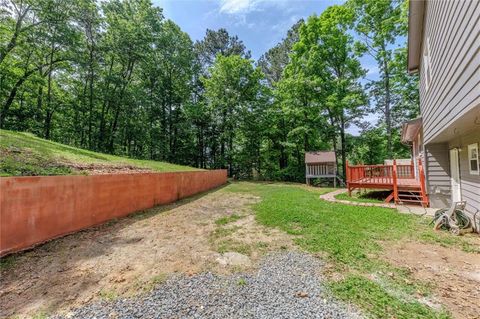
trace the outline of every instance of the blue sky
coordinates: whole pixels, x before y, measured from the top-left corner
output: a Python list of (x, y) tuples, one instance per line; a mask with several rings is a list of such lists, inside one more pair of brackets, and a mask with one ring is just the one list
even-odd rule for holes
[(301, 18), (306, 18), (314, 13), (319, 14), (330, 5), (343, 1), (301, 0), (183, 0), (154, 0), (154, 3), (164, 9), (164, 15), (175, 22), (195, 40), (203, 39), (207, 28), (212, 29), (226, 28), (230, 34), (238, 35), (252, 53), (252, 58), (257, 59), (265, 52), (281, 40), (292, 25)]
[[(154, 4), (163, 8), (165, 17), (172, 20), (181, 27), (183, 31), (187, 32), (194, 41), (202, 39), (205, 35), (206, 29), (214, 29), (225, 28), (232, 35), (237, 35), (245, 44), (252, 54), (252, 58), (256, 60), (283, 38), (290, 27), (301, 18), (305, 19), (314, 14), (319, 14), (330, 5), (343, 3), (343, 0), (234, 0), (153, 0)], [(369, 56), (364, 56), (361, 60), (364, 68), (369, 70), (366, 78), (376, 79), (378, 74), (375, 61)], [(358, 130), (353, 126), (349, 131), (354, 134), (358, 134)], [(376, 121), (376, 116), (370, 116), (365, 120)]]

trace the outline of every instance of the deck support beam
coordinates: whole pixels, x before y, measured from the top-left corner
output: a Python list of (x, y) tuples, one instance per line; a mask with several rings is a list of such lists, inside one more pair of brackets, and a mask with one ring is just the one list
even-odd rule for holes
[(394, 193), (392, 190), (392, 193), (385, 199), (385, 203), (390, 203), (394, 197)]
[(397, 174), (397, 170), (396, 159), (394, 159), (393, 162), (392, 176), (393, 182), (393, 190), (394, 200), (396, 204), (399, 200), (398, 195), (398, 189)]

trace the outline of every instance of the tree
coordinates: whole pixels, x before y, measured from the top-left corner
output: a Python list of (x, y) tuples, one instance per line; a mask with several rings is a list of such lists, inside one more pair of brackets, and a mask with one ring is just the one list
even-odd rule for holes
[[(69, 23), (75, 5), (68, 1), (58, 0), (45, 0), (36, 2), (10, 1), (14, 9), (7, 21), (15, 20), (15, 23), (9, 23), (12, 28), (9, 43), (2, 50), (2, 62), (1, 67), (6, 69), (2, 76), (2, 86), (1, 90), (7, 92), (5, 101), (2, 101), (2, 108), (0, 112), (0, 127), (4, 127), (6, 118), (18, 95), (31, 77), (36, 75), (41, 93), (37, 99), (37, 110), (43, 110), (43, 135), (49, 139), (50, 134), (51, 120), (58, 104), (54, 99), (55, 86), (53, 76), (55, 72), (62, 64), (66, 66), (64, 62), (71, 59), (71, 52), (68, 48), (78, 40), (76, 28)], [(43, 87), (47, 85), (46, 100), (43, 104)], [(9, 79), (3, 79), (4, 74), (6, 78), (13, 76)]]
[(396, 49), (393, 53), (393, 59), (389, 62), (391, 73), (391, 99), (392, 109), (391, 113), (393, 129), (399, 129), (401, 124), (418, 116), (420, 111), (418, 74), (408, 74), (405, 69), (407, 64), (407, 51), (406, 47)]
[(398, 36), (404, 34), (406, 28), (401, 26), (406, 22), (402, 15), (402, 0), (349, 0), (347, 5), (355, 10), (356, 16), (355, 29), (362, 38), (362, 42), (366, 50), (377, 62), (379, 68), (380, 80), (370, 82), (371, 95), (375, 98), (376, 104), (376, 108), (382, 111), (386, 128), (387, 142), (387, 155), (391, 158), (393, 154), (393, 145), (392, 138), (393, 134), (392, 127), (392, 72), (390, 63), (393, 51), (392, 47), (395, 43)]
[[(279, 165), (271, 165), (269, 169), (271, 171), (285, 170), (289, 164), (288, 139), (288, 134), (289, 128), (287, 128), (288, 119), (282, 111), (282, 107), (279, 99), (272, 96), (269, 103), (267, 104), (268, 110), (267, 122), (266, 125), (268, 128), (265, 133), (268, 141), (265, 151), (268, 162), (272, 161)], [(260, 57), (257, 64), (265, 75), (269, 87), (273, 90), (282, 79), (284, 71), (290, 60), (290, 56), (293, 46), (298, 40), (298, 32), (300, 27), (305, 23), (302, 18), (288, 30), (287, 35), (283, 40)], [(272, 174), (270, 178), (274, 178)]]
[(290, 54), (293, 46), (299, 39), (299, 35), (298, 35), (300, 27), (304, 24), (304, 20), (300, 19), (288, 30), (286, 38), (269, 50), (259, 58), (257, 64), (265, 75), (271, 87), (281, 79), (283, 71), (290, 61)]
[[(418, 115), (418, 78), (407, 75), (404, 69), (406, 58), (406, 48), (392, 49), (398, 35), (404, 35), (406, 28), (406, 7), (397, 8), (398, 1), (349, 0), (346, 6), (331, 6), (320, 15), (296, 22), (280, 42), (260, 57), (255, 66), (244, 43), (225, 29), (207, 30), (205, 38), (195, 43), (172, 21), (164, 19), (161, 8), (153, 6), (150, 0), (3, 0), (0, 15), (0, 128), (28, 131), (55, 141), (110, 153), (159, 160), (208, 168), (228, 167), (230, 176), (302, 181), (304, 177), (304, 151), (334, 148), (344, 164), (346, 156), (355, 161), (381, 161), (388, 153), (381, 149), (390, 140), (390, 156), (405, 156), (408, 149), (399, 142), (397, 124)], [(389, 129), (385, 120), (376, 128), (363, 126), (360, 138), (347, 134), (348, 126), (356, 122), (369, 110), (364, 88), (358, 83), (364, 73), (357, 58), (366, 51), (374, 55), (383, 71), (380, 81), (371, 82), (369, 92), (376, 101), (375, 105), (383, 110), (389, 109)], [(366, 39), (361, 46), (352, 35), (352, 27)]]
[(207, 28), (204, 39), (195, 43), (195, 49), (198, 55), (199, 62), (206, 71), (215, 61), (217, 55), (227, 56), (234, 55), (238, 55), (244, 58), (248, 59), (251, 57), (251, 53), (246, 48), (243, 42), (236, 36), (230, 36), (226, 29), (222, 28), (216, 31)]
[[(146, 119), (149, 128), (147, 149), (151, 159), (174, 161), (179, 155), (183, 158), (189, 158), (191, 154), (189, 150), (193, 146), (190, 138), (181, 139), (181, 137), (189, 134), (184, 132), (190, 129), (188, 123), (183, 123), (187, 120), (185, 110), (190, 101), (193, 85), (192, 80), (195, 70), (193, 44), (189, 36), (185, 33), (172, 20), (168, 20), (162, 24), (161, 31), (156, 34), (154, 41), (155, 50), (151, 50), (141, 66), (142, 81), (136, 91), (143, 93), (138, 99), (148, 106), (148, 119)], [(178, 154), (185, 150), (187, 154)]]
[[(293, 47), (292, 60), (287, 70), (291, 82), (295, 87), (295, 92), (306, 92), (301, 99), (305, 108), (309, 102), (318, 113), (323, 115), (329, 122), (330, 128), (323, 132), (330, 138), (335, 151), (340, 150), (343, 169), (345, 166), (347, 153), (346, 142), (346, 129), (351, 122), (359, 118), (365, 113), (366, 99), (359, 81), (365, 72), (361, 67), (355, 48), (357, 44), (348, 32), (350, 26), (353, 20), (353, 12), (345, 6), (330, 6), (319, 16), (311, 16), (301, 28), (299, 40)], [(336, 145), (338, 134), (340, 138), (340, 146)], [(305, 142), (304, 150), (309, 151), (308, 146)], [(304, 129), (305, 141), (308, 130)], [(306, 114), (304, 123), (308, 123)]]
[(132, 103), (125, 103), (131, 97), (129, 89), (134, 77), (134, 72), (142, 60), (146, 57), (148, 52), (152, 49), (153, 35), (160, 30), (163, 17), (160, 9), (152, 7), (150, 0), (112, 0), (103, 4), (107, 27), (105, 38), (105, 42), (108, 65), (104, 87), (104, 98), (100, 115), (99, 135), (98, 139), (99, 143), (98, 148), (113, 153), (115, 149), (115, 143), (120, 122), (125, 119), (121, 117), (127, 112)]
[(261, 72), (258, 68), (254, 68), (251, 61), (243, 58), (238, 55), (224, 56), (218, 55), (213, 66), (209, 70), (210, 76), (202, 78), (209, 107), (213, 114), (213, 119), (219, 138), (220, 154), (215, 166), (228, 168), (231, 177), (234, 173), (234, 158), (236, 154), (234, 144), (242, 114), (253, 111), (253, 105), (257, 102), (261, 89), (261, 80), (263, 76)]

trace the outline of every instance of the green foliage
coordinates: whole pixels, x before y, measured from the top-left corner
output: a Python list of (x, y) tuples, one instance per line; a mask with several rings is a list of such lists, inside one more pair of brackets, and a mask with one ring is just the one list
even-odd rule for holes
[(234, 222), (242, 218), (244, 216), (236, 215), (238, 214), (233, 214), (229, 216), (222, 217), (216, 220), (215, 223), (217, 225), (225, 225), (229, 223)]
[(216, 128), (217, 135), (219, 142), (219, 158), (217, 162), (220, 167), (228, 167), (231, 176), (235, 173), (250, 176), (250, 169), (258, 168), (259, 142), (254, 139), (255, 135), (260, 135), (263, 126), (262, 119), (262, 87), (261, 82), (263, 75), (259, 68), (254, 68), (251, 61), (236, 55), (226, 56), (218, 55), (214, 64), (209, 70), (209, 76), (201, 78), (205, 88), (205, 95), (209, 109), (217, 121), (213, 124)]
[[(361, 162), (381, 162), (386, 157), (408, 155), (408, 149), (398, 141), (398, 124), (418, 115), (417, 78), (405, 73), (406, 48), (393, 49), (392, 45), (406, 30), (406, 4), (399, 1), (350, 0), (344, 5), (333, 5), (319, 15), (295, 23), (280, 42), (262, 56), (255, 67), (245, 43), (225, 29), (207, 30), (203, 39), (195, 42), (172, 21), (165, 19), (161, 8), (154, 6), (150, 0), (77, 0), (6, 0), (0, 14), (0, 128), (29, 132), (50, 140), (98, 152), (206, 168), (228, 168), (230, 176), (246, 179), (304, 181), (304, 152), (316, 150), (336, 150), (341, 173), (346, 158)], [(8, 174), (61, 174), (64, 167), (49, 167), (43, 159), (34, 157), (32, 161), (23, 159), (20, 167), (13, 161), (5, 160), (3, 166), (8, 168)], [(372, 109), (383, 110), (389, 105), (389, 114), (378, 128), (364, 127), (360, 138), (349, 137), (346, 131)], [(360, 84), (365, 72), (359, 62), (359, 55), (371, 53), (379, 64), (381, 78), (364, 87)], [(367, 93), (374, 103), (366, 101)]]
[(442, 311), (438, 312), (433, 311), (425, 305), (415, 300), (402, 300), (386, 291), (381, 285), (366, 278), (359, 276), (352, 275), (339, 282), (330, 283), (331, 290), (340, 298), (358, 305), (376, 318), (396, 318), (401, 319), (422, 318), (443, 319), (451, 318), (448, 314)]
[(207, 29), (204, 39), (195, 43), (195, 49), (198, 54), (198, 58), (201, 65), (207, 68), (213, 65), (216, 59), (217, 55), (225, 56), (237, 55), (250, 60), (251, 54), (246, 48), (243, 42), (236, 36), (231, 36), (226, 29), (221, 28), (218, 31)]
[(393, 134), (392, 139), (392, 156), (389, 155), (387, 146), (388, 140), (384, 124), (377, 127), (373, 127), (369, 124), (359, 126), (362, 128), (360, 136), (347, 136), (348, 149), (350, 150), (348, 158), (352, 164), (383, 164), (385, 159), (394, 158), (410, 158), (411, 154), (410, 147), (401, 143), (400, 137), (402, 132), (398, 128), (392, 129)]
[(0, 271), (7, 270), (11, 269), (15, 264), (16, 260), (16, 256), (14, 255), (10, 255), (5, 257), (0, 258)]
[(237, 284), (239, 286), (245, 286), (247, 285), (247, 281), (243, 278), (239, 278), (241, 279), (238, 279)]
[(99, 293), (99, 297), (104, 300), (109, 301), (113, 301), (119, 298), (118, 294), (116, 291), (112, 290), (101, 290)]
[(365, 113), (366, 99), (359, 81), (364, 74), (355, 49), (356, 43), (348, 30), (354, 18), (353, 11), (344, 6), (330, 6), (319, 16), (312, 16), (299, 28), (299, 40), (293, 47), (290, 63), (286, 66), (284, 77), (278, 84), (278, 95), (283, 104), (284, 113), (288, 114), (293, 120), (293, 127), (289, 133), (289, 137), (293, 139), (293, 143), (303, 145), (303, 151), (311, 151), (317, 148), (315, 140), (327, 141), (331, 148), (340, 154), (342, 167), (346, 160), (347, 151), (346, 146), (346, 128)]
[(406, 51), (404, 47), (394, 50), (397, 39), (406, 35), (408, 19), (407, 17), (408, 1), (404, 0), (350, 0), (345, 4), (355, 12), (354, 29), (364, 41), (359, 46), (363, 52), (370, 54), (377, 62), (379, 73), (379, 80), (370, 80), (366, 87), (372, 100), (374, 109), (377, 113), (381, 114), (381, 123), (385, 124), (386, 144), (386, 157), (391, 159), (395, 157), (399, 145), (395, 143), (394, 139), (398, 133), (397, 128), (406, 120), (415, 117), (419, 112), (418, 89), (418, 77), (407, 74), (406, 70)]

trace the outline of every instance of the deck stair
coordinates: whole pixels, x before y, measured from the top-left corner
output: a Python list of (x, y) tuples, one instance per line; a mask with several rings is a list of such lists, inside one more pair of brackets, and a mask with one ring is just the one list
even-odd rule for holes
[(401, 190), (399, 188), (397, 203), (402, 204), (407, 204), (414, 203), (422, 205), (426, 200), (422, 195), (420, 187), (419, 189)]

